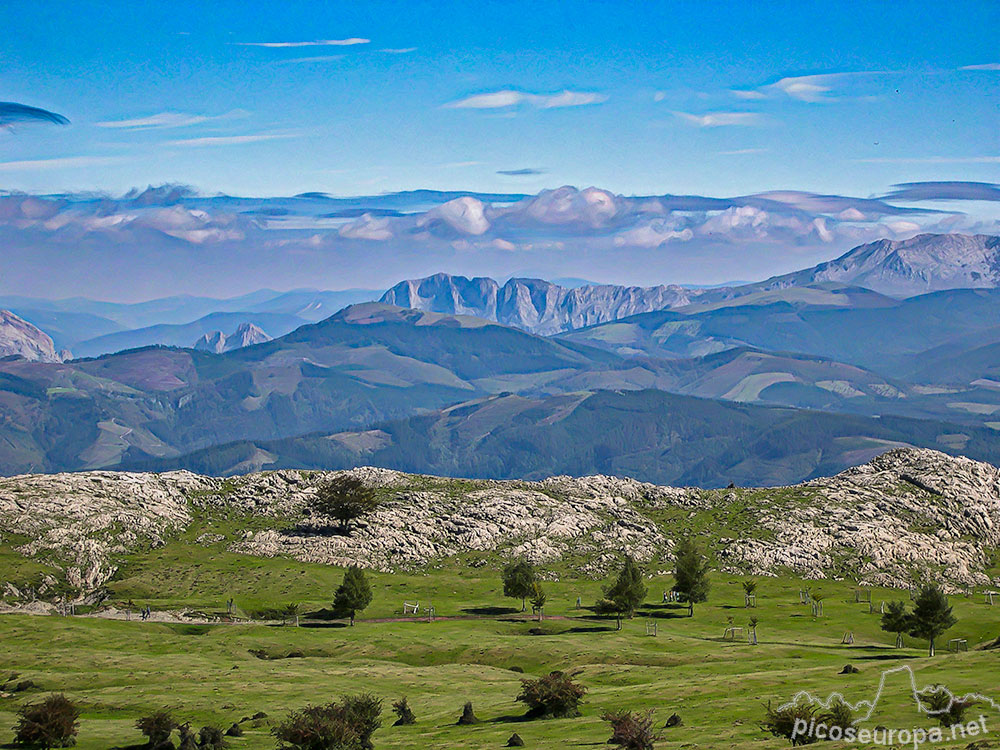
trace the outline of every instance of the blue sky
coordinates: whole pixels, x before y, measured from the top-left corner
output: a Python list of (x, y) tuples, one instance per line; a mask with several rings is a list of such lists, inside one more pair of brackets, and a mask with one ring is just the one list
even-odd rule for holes
[(70, 117), (70, 126), (24, 125), (0, 136), (0, 188), (34, 191), (89, 189), (120, 193), (132, 186), (173, 182), (240, 195), (288, 195), (312, 189), (346, 196), (418, 188), (531, 192), (564, 184), (595, 185), (624, 194), (691, 193), (728, 196), (783, 188), (866, 196), (885, 192), (893, 183), (926, 180), (996, 181), (1000, 170), (1000, 51), (996, 42), (1000, 5), (994, 1), (939, 3), (706, 3), (700, 2), (472, 3), (6, 2), (0, 10), (0, 99), (48, 108)]

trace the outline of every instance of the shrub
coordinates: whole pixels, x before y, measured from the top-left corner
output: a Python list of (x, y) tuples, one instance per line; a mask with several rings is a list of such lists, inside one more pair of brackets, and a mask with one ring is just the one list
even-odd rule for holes
[(471, 702), (466, 702), (463, 708), (462, 714), (457, 722), (458, 725), (470, 725), (479, 724), (480, 720), (475, 716)]
[(172, 732), (178, 725), (169, 712), (162, 710), (139, 719), (136, 723), (136, 727), (147, 739), (147, 747), (153, 750), (160, 750), (165, 748), (172, 747), (170, 736)]
[(606, 712), (600, 717), (611, 724), (612, 735), (607, 744), (617, 745), (628, 750), (653, 750), (655, 742), (661, 738), (653, 731), (653, 711), (649, 710), (645, 712), (632, 712), (628, 711)]
[(199, 750), (198, 743), (195, 734), (191, 731), (190, 724), (186, 722), (178, 727), (179, 737), (179, 741), (178, 750)]
[(398, 719), (394, 722), (394, 726), (412, 725), (416, 723), (415, 715), (409, 705), (405, 696), (392, 704), (392, 709)]
[(243, 731), (238, 723), (233, 723), (230, 728), (226, 731), (226, 735), (232, 737), (239, 737), (243, 736)]
[(841, 735), (843, 737), (843, 731), (852, 726), (854, 721), (854, 717), (852, 709), (842, 700), (837, 700), (836, 702), (832, 702), (827, 711), (820, 715), (816, 721), (826, 724), (830, 728), (837, 726), (842, 730)]
[(558, 718), (579, 716), (579, 704), (588, 689), (578, 684), (562, 671), (554, 671), (549, 674), (536, 680), (522, 680), (521, 692), (516, 698), (528, 706), (527, 716), (534, 718)]
[(199, 730), (198, 737), (198, 747), (202, 750), (221, 750), (226, 747), (223, 731), (219, 728), (210, 726), (204, 726)]
[(348, 616), (352, 627), (355, 622), (356, 612), (364, 610), (370, 603), (373, 597), (372, 589), (362, 569), (356, 565), (352, 565), (347, 569), (342, 583), (335, 592), (333, 604), (333, 609), (337, 616), (343, 617)]
[(964, 722), (965, 714), (968, 709), (977, 703), (973, 700), (968, 700), (954, 696), (943, 686), (937, 685), (929, 692), (921, 693), (921, 699), (928, 707), (928, 712), (937, 718), (942, 727), (948, 727)]
[(811, 735), (796, 735), (796, 722), (800, 720), (809, 723), (815, 716), (815, 710), (812, 705), (797, 703), (774, 709), (769, 702), (766, 707), (765, 717), (760, 726), (764, 730), (777, 737), (782, 737), (791, 741), (793, 746), (812, 744), (817, 739)]
[(286, 720), (272, 730), (272, 734), (287, 746), (301, 750), (353, 750), (358, 747), (367, 750), (372, 749), (371, 736), (381, 725), (381, 700), (369, 693), (353, 696), (343, 696), (340, 701), (318, 706), (312, 706), (290, 713)]
[(68, 747), (74, 745), (78, 729), (79, 708), (62, 694), (52, 694), (40, 702), (23, 705), (17, 712), (18, 720), (15, 728), (15, 744), (24, 746), (44, 748)]

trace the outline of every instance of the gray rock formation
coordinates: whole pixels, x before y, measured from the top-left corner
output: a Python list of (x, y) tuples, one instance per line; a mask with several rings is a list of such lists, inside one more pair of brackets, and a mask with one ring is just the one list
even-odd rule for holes
[(0, 310), (0, 357), (16, 356), (30, 361), (53, 362), (62, 361), (56, 353), (51, 337), (35, 326), (7, 310)]
[(227, 336), (221, 331), (217, 330), (204, 334), (194, 345), (195, 350), (210, 351), (218, 354), (240, 348), (270, 341), (272, 337), (254, 323), (243, 323), (231, 334)]
[(768, 289), (775, 289), (833, 281), (864, 287), (887, 295), (901, 298), (949, 289), (974, 288), (995, 288), (1000, 286), (1000, 237), (987, 235), (942, 234), (922, 234), (906, 240), (894, 241), (885, 239), (856, 247), (837, 259), (801, 271), (772, 278), (756, 286)]
[(548, 335), (618, 319), (634, 314), (690, 305), (693, 300), (725, 298), (727, 289), (695, 290), (674, 285), (646, 287), (602, 285), (567, 288), (539, 279), (511, 279), (501, 286), (491, 278), (469, 278), (444, 274), (438, 274), (425, 278), (400, 282), (385, 293), (380, 301), (397, 306), (441, 313), (475, 316), (542, 335)]
[[(0, 541), (10, 533), (21, 554), (61, 566), (70, 585), (87, 592), (113, 576), (119, 555), (163, 545), (191, 524), (199, 509), (224, 509), (227, 519), (247, 518), (246, 530), (226, 537), (219, 528), (202, 528), (196, 542), (263, 557), (285, 556), (304, 561), (340, 565), (356, 563), (378, 570), (417, 570), (454, 555), (505, 559), (522, 555), (541, 564), (563, 560), (584, 575), (600, 576), (613, 567), (624, 548), (652, 569), (669, 570), (672, 541), (699, 514), (735, 518), (738, 535), (711, 541), (719, 564), (727, 572), (768, 575), (787, 570), (806, 578), (852, 578), (863, 584), (907, 587), (916, 576), (937, 578), (951, 587), (990, 585), (991, 551), (1000, 546), (1000, 472), (994, 466), (923, 449), (898, 449), (836, 476), (788, 488), (716, 490), (662, 487), (614, 477), (554, 477), (538, 482), (452, 480), (404, 474), (384, 469), (360, 468), (348, 472), (378, 490), (384, 501), (375, 513), (358, 522), (350, 535), (321, 534), (327, 523), (310, 515), (309, 502), (318, 485), (335, 475), (329, 472), (276, 471), (223, 480), (179, 471), (162, 474), (97, 472), (0, 478)], [(756, 508), (753, 517), (745, 517), (747, 505)]]

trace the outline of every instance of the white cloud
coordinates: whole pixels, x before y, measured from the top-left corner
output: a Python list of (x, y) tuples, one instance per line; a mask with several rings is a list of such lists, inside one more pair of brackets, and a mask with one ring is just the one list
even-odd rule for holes
[(357, 239), (375, 241), (384, 241), (392, 239), (394, 235), (390, 227), (390, 221), (386, 218), (378, 218), (366, 213), (355, 221), (344, 225), (337, 231), (340, 236), (347, 239)]
[(690, 123), (699, 127), (744, 126), (751, 126), (759, 124), (762, 118), (758, 113), (738, 112), (717, 112), (700, 115), (682, 112), (673, 112), (676, 116)]
[(412, 53), (418, 49), (415, 47), (409, 47), (405, 48), (383, 48), (378, 51), (389, 54), (405, 54)]
[(350, 46), (370, 43), (371, 39), (353, 37), (352, 38), (290, 42), (237, 42), (236, 45), (241, 46), (245, 46), (271, 48), (293, 48), (323, 46)]
[(249, 113), (243, 110), (235, 110), (221, 115), (210, 116), (190, 114), (177, 112), (163, 112), (145, 117), (121, 120), (103, 121), (95, 123), (98, 127), (118, 129), (151, 129), (185, 127), (212, 121), (245, 116)]
[(344, 59), (345, 55), (339, 54), (337, 55), (326, 55), (291, 58), (274, 61), (280, 64), (312, 63), (323, 62), (329, 62), (338, 61)]
[(27, 160), (0, 162), (0, 172), (17, 171), (27, 171), (51, 169), (74, 168), (104, 166), (125, 161), (125, 157), (77, 156), (75, 157), (68, 157), (32, 160)]
[(743, 148), (745, 149), (740, 149), (716, 152), (719, 155), (727, 156), (740, 155), (749, 155), (763, 153), (767, 152), (767, 149), (763, 148)]
[(485, 214), (485, 205), (476, 198), (466, 196), (449, 201), (426, 212), (417, 222), (417, 227), (424, 227), (440, 221), (446, 224), (459, 233), (469, 235), (483, 235), (490, 227), (490, 223)]
[(965, 66), (961, 67), (960, 70), (969, 71), (1000, 71), (1000, 63), (987, 63), (985, 64), (981, 64)]
[(542, 109), (582, 106), (601, 103), (607, 100), (607, 96), (593, 92), (581, 92), (566, 90), (558, 93), (546, 95), (529, 93), (513, 90), (502, 90), (481, 94), (473, 95), (445, 105), (449, 108), (490, 109), (506, 108), (526, 104)]
[(290, 134), (252, 134), (250, 135), (228, 136), (213, 136), (167, 141), (165, 145), (172, 146), (195, 147), (229, 145), (253, 143), (277, 139), (297, 137)]
[(891, 75), (889, 71), (858, 71), (854, 72), (819, 74), (800, 76), (787, 76), (773, 83), (755, 89), (743, 90), (732, 90), (732, 95), (745, 100), (760, 100), (782, 95), (802, 102), (815, 103), (831, 101), (837, 98), (830, 95), (836, 84), (850, 78), (866, 76)]

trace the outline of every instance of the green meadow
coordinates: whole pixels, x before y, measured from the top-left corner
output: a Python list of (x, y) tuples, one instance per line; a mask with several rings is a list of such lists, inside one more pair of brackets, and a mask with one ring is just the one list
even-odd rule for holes
[[(652, 575), (646, 605), (618, 631), (613, 618), (596, 617), (588, 608), (601, 594), (602, 581), (571, 578), (566, 571), (553, 571), (561, 580), (546, 582), (548, 600), (542, 621), (520, 613), (520, 602), (503, 598), (499, 573), (492, 563), (471, 565), (477, 558), (448, 560), (419, 574), (369, 573), (376, 596), (355, 627), (310, 616), (328, 606), (344, 570), (283, 559), (261, 559), (194, 545), (184, 538), (125, 560), (110, 586), (112, 604), (128, 601), (157, 610), (187, 609), (212, 616), (224, 614), (230, 596), (242, 618), (297, 602), (304, 614), (298, 626), (270, 621), (198, 624), (114, 620), (81, 614), (71, 617), (12, 614), (0, 616), (0, 684), (16, 673), (39, 688), (0, 697), (0, 744), (11, 742), (17, 706), (53, 691), (64, 692), (83, 706), (78, 744), (81, 749), (137, 746), (144, 739), (134, 727), (136, 719), (164, 706), (196, 728), (209, 723), (224, 728), (262, 711), (267, 717), (242, 723), (244, 736), (229, 739), (231, 748), (275, 748), (269, 724), (304, 704), (330, 701), (343, 694), (370, 691), (384, 699), (383, 727), (373, 735), (376, 748), (497, 748), (515, 731), (533, 748), (602, 747), (610, 735), (600, 713), (611, 709), (654, 710), (659, 727), (676, 711), (683, 725), (663, 730), (662, 748), (788, 748), (788, 741), (770, 737), (758, 727), (766, 702), (783, 703), (803, 689), (823, 698), (836, 690), (853, 702), (874, 697), (883, 670), (908, 663), (920, 686), (942, 683), (955, 693), (980, 692), (1000, 699), (999, 652), (982, 648), (1000, 635), (1000, 605), (989, 607), (981, 594), (950, 598), (959, 622), (942, 638), (937, 657), (927, 658), (925, 643), (907, 637), (902, 650), (879, 627), (879, 602), (909, 597), (907, 592), (872, 589), (875, 614), (856, 600), (851, 582), (809, 582), (824, 599), (820, 618), (798, 600), (802, 582), (793, 578), (759, 578), (756, 609), (745, 609), (741, 577), (715, 574), (709, 600), (688, 617), (686, 607), (660, 601), (673, 582), (670, 575)], [(554, 669), (569, 672), (588, 689), (581, 718), (523, 721), (524, 706), (515, 700), (523, 678), (540, 676)], [(871, 721), (885, 726), (930, 727), (935, 723), (919, 714), (902, 680), (891, 680)], [(416, 726), (393, 727), (390, 703), (405, 694), (418, 718)], [(746, 628), (749, 616), (757, 616), (759, 645), (722, 638), (728, 625)], [(399, 621), (404, 600), (435, 607), (435, 620)], [(483, 723), (469, 727), (454, 724), (468, 700)], [(1000, 742), (1000, 714), (987, 706), (983, 711)], [(948, 653), (946, 640), (965, 638), (969, 652)], [(839, 674), (846, 663), (859, 668), (857, 674)], [(6, 575), (14, 557), (0, 556)], [(966, 747), (970, 739), (937, 746)]]

